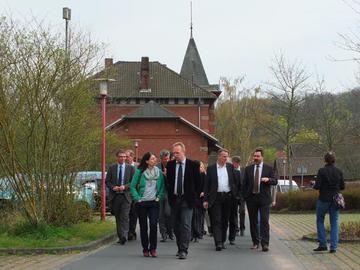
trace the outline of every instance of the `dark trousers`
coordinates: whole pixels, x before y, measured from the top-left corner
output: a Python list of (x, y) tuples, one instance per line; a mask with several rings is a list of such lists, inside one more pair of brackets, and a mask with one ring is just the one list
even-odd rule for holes
[(135, 235), (136, 233), (137, 218), (138, 218), (136, 207), (134, 201), (131, 205), (131, 206), (129, 214), (129, 233)]
[(200, 238), (203, 236), (204, 224), (204, 209), (199, 207), (195, 207), (193, 210), (192, 225), (192, 238)]
[(113, 198), (112, 203), (112, 210), (114, 214), (116, 221), (117, 234), (119, 238), (119, 240), (126, 239), (127, 237), (128, 232), (129, 228), (129, 218), (130, 204), (126, 198), (124, 194), (118, 194)]
[[(157, 246), (157, 227), (159, 215), (159, 202), (153, 201), (143, 201), (145, 202), (140, 202), (136, 204), (136, 208), (139, 219), (141, 243), (144, 251), (152, 250), (156, 250)], [(149, 220), (150, 234), (148, 231), (148, 219)]]
[(172, 235), (173, 234), (173, 230), (171, 218), (171, 211), (167, 196), (165, 195), (163, 200), (160, 203), (159, 223), (159, 227), (160, 233), (165, 239), (168, 235)]
[(229, 220), (229, 241), (234, 241), (236, 236), (236, 232), (238, 231), (238, 211), (239, 201), (236, 199), (231, 199), (230, 215)]
[[(252, 239), (253, 245), (257, 245), (261, 242), (262, 245), (269, 245), (269, 212), (270, 206), (269, 208), (269, 203), (265, 202), (261, 202), (260, 195), (256, 194), (251, 196), (246, 202), (248, 210), (250, 223), (250, 231)], [(258, 224), (258, 211), (260, 214), (260, 236), (257, 228)]]
[(177, 198), (173, 205), (171, 207), (171, 216), (178, 249), (178, 252), (183, 252), (187, 254), (188, 252), (189, 243), (191, 238), (191, 229), (193, 209), (189, 207), (185, 200), (181, 198)]
[(220, 193), (218, 192), (215, 200), (213, 204), (210, 209), (211, 225), (213, 233), (215, 245), (218, 246), (223, 244), (226, 240), (226, 236), (229, 222), (232, 199), (231, 193)]
[(244, 231), (245, 229), (245, 207), (246, 203), (245, 200), (241, 199), (239, 202), (239, 227), (240, 231)]

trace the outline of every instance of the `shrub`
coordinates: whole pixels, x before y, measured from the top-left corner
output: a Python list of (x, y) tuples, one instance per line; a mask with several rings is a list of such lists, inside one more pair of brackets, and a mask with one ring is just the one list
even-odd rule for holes
[(355, 221), (357, 222), (351, 221), (349, 222), (344, 222), (340, 224), (340, 229), (339, 231), (340, 239), (352, 240), (356, 240), (360, 239), (360, 221)]
[(92, 220), (92, 216), (93, 212), (87, 202), (83, 201), (66, 201), (61, 205), (54, 211), (50, 212), (51, 216), (48, 216), (47, 219), (50, 224), (57, 226), (74, 224), (82, 222), (89, 222)]
[[(275, 210), (301, 211), (315, 211), (316, 207), (316, 202), (318, 198), (318, 191), (314, 190), (308, 191), (296, 191), (285, 193), (278, 193), (277, 198)], [(342, 193), (345, 199), (346, 205), (345, 210), (356, 210), (360, 209), (360, 187), (358, 186), (352, 185), (346, 188)]]
[(317, 192), (313, 191), (291, 191), (293, 192), (282, 193), (278, 193), (277, 198), (275, 210), (283, 210), (285, 209), (291, 211), (301, 211), (299, 210), (306, 211), (315, 210), (316, 202), (318, 196)]

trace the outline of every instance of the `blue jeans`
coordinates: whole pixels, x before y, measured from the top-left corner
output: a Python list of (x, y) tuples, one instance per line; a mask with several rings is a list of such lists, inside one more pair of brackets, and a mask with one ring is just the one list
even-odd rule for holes
[(330, 249), (332, 250), (336, 250), (338, 242), (338, 225), (339, 209), (334, 206), (333, 202), (323, 202), (320, 200), (317, 201), (316, 212), (316, 218), (317, 230), (319, 245), (321, 247), (327, 247), (326, 238), (326, 234), (325, 230), (324, 221), (326, 213), (329, 213), (330, 223)]

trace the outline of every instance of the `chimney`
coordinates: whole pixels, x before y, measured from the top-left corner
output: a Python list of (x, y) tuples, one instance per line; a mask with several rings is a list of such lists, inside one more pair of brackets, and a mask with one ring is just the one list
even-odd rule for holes
[(105, 58), (105, 68), (108, 68), (112, 66), (113, 64), (113, 58)]
[(140, 89), (150, 89), (149, 82), (150, 82), (149, 67), (149, 57), (142, 57), (141, 59), (141, 63), (140, 80)]

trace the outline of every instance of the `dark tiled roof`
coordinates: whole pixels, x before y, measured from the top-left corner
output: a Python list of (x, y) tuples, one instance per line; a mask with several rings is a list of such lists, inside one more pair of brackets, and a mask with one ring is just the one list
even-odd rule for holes
[(325, 151), (323, 150), (324, 146), (320, 144), (312, 144), (308, 143), (310, 144), (293, 144), (292, 147), (292, 153), (293, 157), (323, 157)]
[(193, 82), (198, 85), (205, 86), (209, 85), (209, 83), (202, 63), (199, 52), (198, 52), (194, 39), (191, 37), (189, 41), (188, 45), (181, 69), (180, 74), (183, 77)]
[(140, 107), (136, 110), (135, 111), (130, 113), (123, 118), (127, 119), (131, 118), (132, 119), (139, 118), (168, 118), (166, 119), (173, 118), (179, 118), (179, 116), (178, 116), (172, 112), (169, 111), (162, 107), (157, 103), (153, 101), (149, 101), (149, 102), (145, 104), (146, 105)]
[[(126, 62), (120, 61), (115, 63), (109, 72), (111, 77), (117, 81), (109, 83), (108, 96), (116, 98), (203, 98), (216, 99), (216, 95), (194, 84), (182, 77), (177, 73), (159, 62), (149, 62), (150, 82), (150, 86), (151, 92), (140, 92), (140, 74), (141, 62)], [(95, 77), (104, 77), (104, 71), (98, 73)]]

